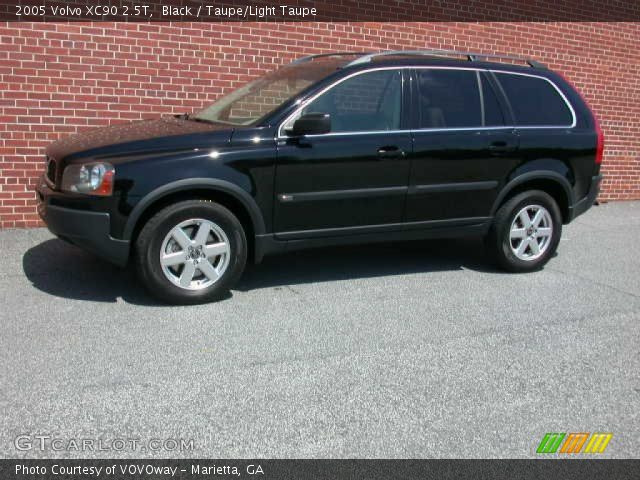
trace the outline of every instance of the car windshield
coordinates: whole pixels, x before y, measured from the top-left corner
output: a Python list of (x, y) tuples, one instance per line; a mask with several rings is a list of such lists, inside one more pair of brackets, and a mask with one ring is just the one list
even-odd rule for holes
[(322, 59), (324, 60), (305, 62), (286, 66), (257, 79), (221, 98), (208, 107), (189, 117), (195, 120), (242, 126), (254, 124), (260, 119), (272, 112), (306, 88), (329, 75), (344, 63), (335, 59)]

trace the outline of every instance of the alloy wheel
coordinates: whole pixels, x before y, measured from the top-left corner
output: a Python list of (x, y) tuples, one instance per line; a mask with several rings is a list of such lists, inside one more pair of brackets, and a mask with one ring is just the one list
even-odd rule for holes
[(172, 228), (163, 240), (160, 251), (160, 263), (163, 273), (170, 282), (181, 288), (189, 290), (199, 290), (207, 288), (219, 280), (225, 272), (229, 264), (230, 258), (230, 244), (227, 236), (221, 227), (213, 222), (205, 219), (196, 218), (184, 221)]
[(532, 261), (541, 257), (546, 251), (551, 243), (553, 231), (553, 223), (551, 215), (547, 209), (539, 205), (528, 205), (520, 210), (515, 216), (509, 231), (509, 241), (512, 252), (519, 259), (525, 261)]

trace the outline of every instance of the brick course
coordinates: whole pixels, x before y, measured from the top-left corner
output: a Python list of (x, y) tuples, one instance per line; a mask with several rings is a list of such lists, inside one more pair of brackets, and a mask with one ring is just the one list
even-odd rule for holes
[(198, 109), (261, 74), (303, 55), (329, 51), (433, 48), (452, 49), (532, 56), (561, 72), (581, 90), (601, 121), (606, 138), (602, 200), (640, 199), (640, 23), (150, 23), (20, 23), (0, 22), (0, 228), (41, 225), (35, 210), (34, 183), (44, 168), (43, 159), (45, 145), (61, 136), (94, 127)]

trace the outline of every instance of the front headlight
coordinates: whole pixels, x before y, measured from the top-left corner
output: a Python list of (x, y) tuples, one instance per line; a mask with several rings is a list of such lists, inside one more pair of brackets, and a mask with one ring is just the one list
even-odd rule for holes
[(95, 163), (70, 165), (65, 168), (62, 179), (61, 189), (70, 192), (104, 196), (108, 196), (112, 194), (115, 171), (114, 167), (108, 163), (100, 162)]

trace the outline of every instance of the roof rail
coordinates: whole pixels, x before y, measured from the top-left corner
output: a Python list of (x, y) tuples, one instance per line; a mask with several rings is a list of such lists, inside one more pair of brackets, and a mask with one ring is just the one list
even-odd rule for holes
[(290, 64), (298, 64), (307, 62), (313, 60), (317, 58), (337, 56), (341, 56), (356, 55), (360, 57), (372, 54), (369, 52), (333, 52), (331, 53), (327, 53), (311, 55), (302, 57), (295, 60)]
[(534, 68), (547, 69), (546, 65), (532, 59), (515, 56), (496, 54), (490, 54), (471, 52), (466, 52), (451, 50), (408, 50), (406, 51), (388, 51), (365, 54), (346, 65), (346, 67), (369, 62), (374, 58), (382, 56), (416, 55), (431, 56), (466, 56), (468, 61), (478, 61), (478, 57), (487, 58), (505, 59), (522, 61)]

